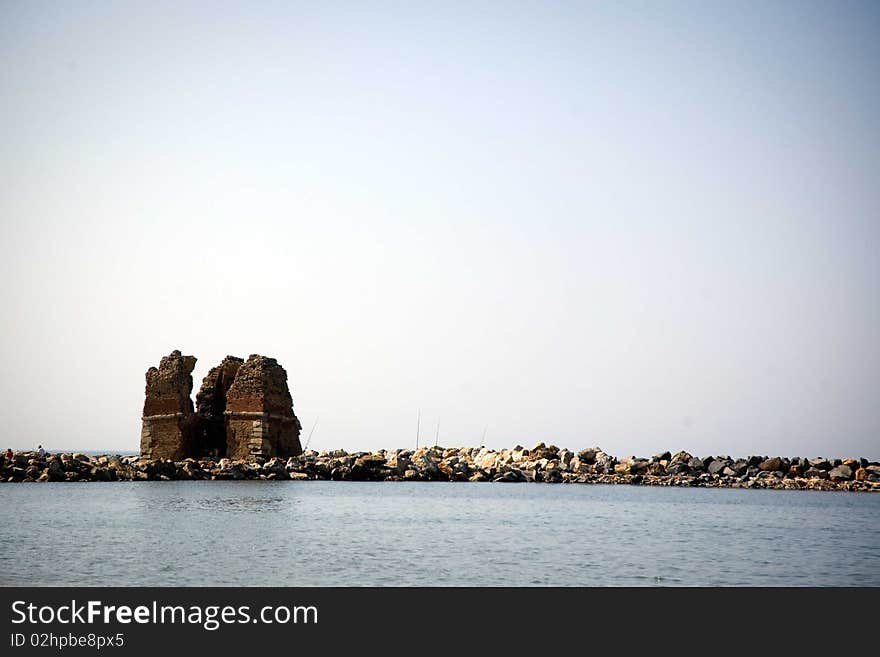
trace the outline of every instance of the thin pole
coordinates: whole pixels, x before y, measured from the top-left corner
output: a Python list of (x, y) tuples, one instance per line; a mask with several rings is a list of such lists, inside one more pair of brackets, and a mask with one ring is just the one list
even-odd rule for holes
[(438, 416), (435, 438), (435, 448), (438, 444), (439, 440), (439, 438), (440, 418)]
[(318, 415), (315, 420), (311, 429), (305, 446), (303, 450), (305, 452), (307, 449), (313, 434), (316, 426), (318, 422), (319, 416)]
[(485, 443), (485, 439), (488, 426), (487, 424), (482, 435), (481, 443), (481, 447), (483, 447)]
[(417, 419), (417, 426), (416, 447), (416, 451), (418, 448), (419, 441), (420, 425), (420, 410), (419, 408)]

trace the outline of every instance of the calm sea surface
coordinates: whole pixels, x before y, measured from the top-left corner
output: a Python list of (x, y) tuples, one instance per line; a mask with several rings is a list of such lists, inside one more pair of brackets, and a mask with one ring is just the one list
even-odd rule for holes
[(434, 585), (444, 586), (557, 585), (746, 585), (789, 586), (807, 585), (880, 586), (880, 495), (873, 494), (566, 485), (417, 483), (289, 482), (244, 482), (0, 484), (0, 581), (5, 585), (277, 585), (281, 586)]

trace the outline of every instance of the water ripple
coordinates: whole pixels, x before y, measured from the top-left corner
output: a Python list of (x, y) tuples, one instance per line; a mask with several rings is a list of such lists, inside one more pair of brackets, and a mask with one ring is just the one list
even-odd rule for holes
[(28, 522), (0, 524), (0, 567), (5, 585), (184, 585), (299, 586), (416, 585), (420, 586), (595, 585), (668, 586), (817, 585), (880, 586), (880, 495), (834, 493), (586, 486), (573, 486), (312, 482), (159, 482), (104, 485), (0, 485), (0, 501)]

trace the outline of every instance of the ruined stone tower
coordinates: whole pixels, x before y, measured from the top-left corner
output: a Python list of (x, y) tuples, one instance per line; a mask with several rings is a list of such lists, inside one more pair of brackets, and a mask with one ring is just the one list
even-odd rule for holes
[(175, 351), (162, 359), (159, 368), (148, 369), (140, 454), (146, 457), (180, 460), (184, 458), (223, 457), (246, 459), (295, 456), (302, 452), (299, 440), (301, 425), (293, 410), (286, 372), (275, 359), (253, 354), (246, 361), (229, 355), (205, 377), (197, 397), (195, 413), (190, 395), (193, 387), (191, 373), (197, 359)]
[(293, 412), (291, 395), (288, 388), (286, 371), (274, 359), (252, 354), (239, 369), (227, 394), (225, 416), (226, 440), (226, 453), (228, 457), (243, 459), (255, 456), (295, 456), (302, 452), (299, 440), (301, 428), (300, 422)]
[(193, 443), (195, 418), (191, 396), (193, 385), (191, 374), (197, 359), (192, 356), (183, 356), (180, 351), (176, 350), (161, 359), (159, 368), (151, 367), (146, 373), (146, 383), (141, 440), (141, 454), (154, 458), (162, 458), (179, 460), (189, 455), (196, 447)]

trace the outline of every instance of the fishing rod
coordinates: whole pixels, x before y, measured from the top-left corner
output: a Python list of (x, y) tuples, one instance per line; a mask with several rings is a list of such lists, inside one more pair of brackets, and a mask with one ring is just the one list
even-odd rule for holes
[(315, 420), (311, 429), (305, 446), (303, 450), (303, 452), (307, 451), (308, 447), (316, 426), (318, 422), (319, 416), (315, 418)]

